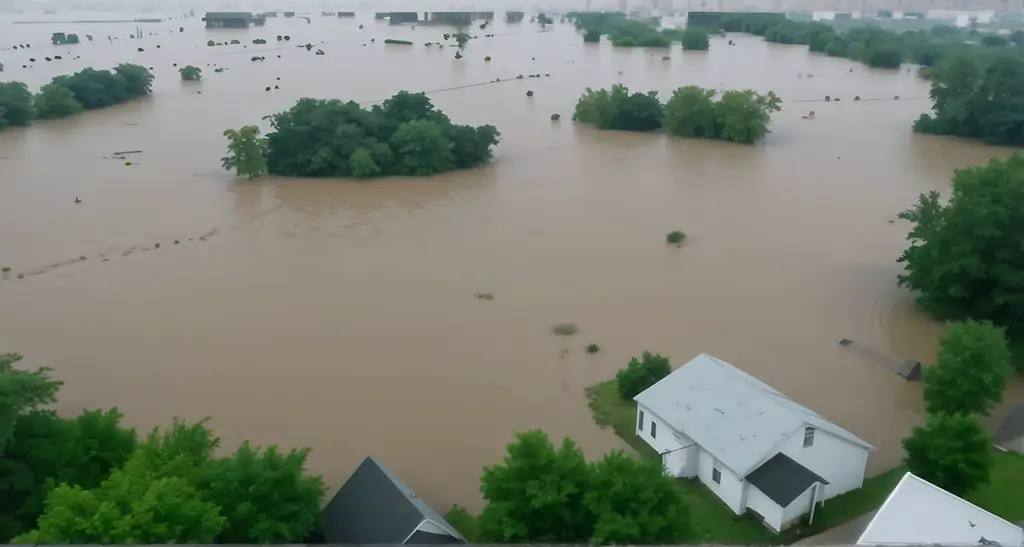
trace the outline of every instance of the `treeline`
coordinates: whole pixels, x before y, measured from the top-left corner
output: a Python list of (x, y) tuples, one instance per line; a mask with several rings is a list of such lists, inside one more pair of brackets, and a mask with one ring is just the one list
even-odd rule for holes
[(255, 177), (267, 172), (278, 175), (306, 177), (355, 177), (366, 178), (391, 175), (424, 176), (478, 166), (491, 159), (491, 147), (498, 143), (501, 133), (492, 125), (472, 126), (454, 124), (442, 111), (435, 109), (426, 94), (402, 91), (378, 105), (365, 110), (356, 103), (337, 100), (300, 99), (291, 109), (272, 116), (270, 121), (273, 131), (261, 138), (255, 125), (224, 132), (229, 141), (229, 155), (223, 159), (225, 169), (234, 169), (239, 176)]
[(84, 110), (101, 108), (121, 103), (151, 93), (153, 76), (148, 69), (139, 65), (123, 63), (111, 70), (97, 70), (89, 67), (73, 74), (54, 77), (50, 83), (42, 86), (34, 96), (23, 82), (0, 83), (0, 130), (10, 126), (27, 126), (35, 119), (51, 119), (67, 117), (79, 113)]
[[(664, 470), (659, 459), (632, 457), (621, 451), (612, 451), (599, 460), (587, 463), (580, 448), (567, 437), (557, 448), (543, 431), (535, 430), (516, 435), (516, 441), (507, 446), (507, 454), (502, 463), (485, 468), (481, 478), (481, 489), (486, 505), (479, 517), (475, 518), (456, 506), (447, 517), (472, 543), (525, 543), (615, 545), (679, 544), (694, 540), (686, 494)], [(617, 374), (630, 399), (671, 372), (667, 358), (644, 351), (642, 359), (634, 359)]]
[(674, 42), (680, 42), (685, 50), (707, 50), (709, 46), (709, 33), (717, 31), (700, 28), (676, 29), (658, 29), (646, 22), (626, 18), (626, 15), (620, 12), (607, 12), (605, 13), (571, 13), (567, 16), (572, 19), (577, 29), (583, 30), (583, 41), (589, 43), (599, 43), (602, 36), (607, 35), (615, 47), (668, 47)]
[(653, 131), (663, 127), (671, 134), (686, 138), (716, 139), (752, 145), (770, 133), (771, 114), (781, 110), (781, 101), (773, 92), (763, 95), (750, 90), (731, 90), (718, 95), (715, 90), (691, 86), (679, 87), (664, 105), (660, 102), (655, 92), (642, 93), (638, 92), (630, 93), (626, 86), (617, 83), (610, 90), (588, 88), (576, 105), (572, 120), (595, 125), (602, 129), (641, 131)]
[(122, 416), (116, 409), (87, 411), (76, 417), (63, 418), (46, 408), (55, 401), (62, 382), (51, 379), (48, 369), (24, 370), (13, 367), (22, 358), (15, 354), (1, 354), (0, 359), (0, 479), (0, 542), (28, 544), (298, 543), (307, 542), (319, 530), (324, 484), (320, 477), (307, 475), (304, 470), (308, 450), (279, 451), (273, 446), (263, 449), (244, 443), (229, 456), (215, 456), (219, 441), (203, 421), (191, 424), (176, 420), (168, 430), (153, 430), (140, 439), (135, 430), (121, 425)]

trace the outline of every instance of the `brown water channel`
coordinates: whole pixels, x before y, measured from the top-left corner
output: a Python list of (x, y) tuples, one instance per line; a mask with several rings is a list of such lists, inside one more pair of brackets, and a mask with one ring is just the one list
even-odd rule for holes
[[(908, 126), (927, 106), (928, 85), (909, 72), (882, 71), (741, 35), (714, 39), (709, 53), (586, 46), (570, 26), (494, 25), (495, 37), (472, 40), (460, 62), (452, 50), (423, 47), (447, 29), (391, 27), (382, 22), (312, 17), (313, 21), (271, 19), (263, 29), (205, 31), (197, 18), (141, 27), (156, 35), (128, 41), (134, 25), (0, 25), (3, 47), (28, 41), (33, 49), (0, 51), (4, 78), (26, 81), (34, 88), (56, 74), (125, 61), (151, 66), (157, 77), (152, 98), (0, 134), (0, 264), (26, 276), (0, 281), (0, 350), (19, 351), (65, 380), (60, 409), (117, 405), (140, 428), (168, 424), (173, 416), (210, 417), (228, 447), (244, 440), (314, 448), (310, 465), (335, 487), (365, 455), (379, 456), (440, 509), (455, 501), (478, 509), (480, 467), (498, 461), (514, 431), (535, 428), (573, 437), (592, 457), (624, 443), (594, 425), (582, 389), (610, 377), (632, 356), (651, 349), (680, 363), (703, 351), (728, 360), (875, 444), (871, 473), (898, 463), (901, 437), (921, 418), (920, 388), (836, 344), (846, 336), (900, 359), (931, 360), (940, 325), (923, 317), (895, 282), (907, 224), (888, 221), (928, 189), (948, 190), (951, 171), (1007, 152), (962, 141), (913, 135)], [(492, 123), (504, 133), (492, 166), (430, 178), (372, 181), (235, 179), (220, 169), (224, 129), (255, 122), (307, 95), (374, 102), (401, 90), (434, 90), (510, 78), (522, 72), (551, 75), (431, 94), (434, 103), (459, 123)], [(683, 84), (776, 91), (786, 102), (766, 143), (752, 147), (595, 130), (568, 121), (582, 89), (618, 83), (666, 94)], [(96, 41), (62, 48), (47, 45), (51, 31), (90, 33)], [(204, 67), (202, 83), (180, 82), (173, 62)], [(249, 41), (266, 38), (267, 46), (205, 47), (207, 39)], [(579, 324), (580, 334), (560, 339), (548, 330), (559, 321)], [(691, 236), (682, 249), (664, 245), (664, 235), (677, 228)], [(107, 156), (121, 150), (142, 150), (130, 168)], [(413, 47), (385, 46), (387, 37), (413, 39)], [(809, 102), (827, 94), (845, 99), (838, 103)], [(323, 57), (294, 45), (315, 42)], [(582, 351), (592, 341), (604, 349), (594, 356)], [(290, 34), (291, 43), (279, 47), (275, 35)], [(494, 293), (493, 301), (474, 299), (476, 292)]]

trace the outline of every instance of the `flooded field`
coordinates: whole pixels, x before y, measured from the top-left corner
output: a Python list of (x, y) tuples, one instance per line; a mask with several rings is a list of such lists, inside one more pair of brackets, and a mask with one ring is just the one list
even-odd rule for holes
[[(194, 419), (208, 416), (228, 447), (244, 440), (314, 448), (310, 463), (335, 488), (365, 455), (378, 456), (441, 510), (454, 501), (478, 509), (480, 467), (499, 460), (514, 431), (535, 428), (576, 439), (591, 457), (623, 444), (593, 424), (582, 389), (610, 377), (633, 356), (650, 349), (681, 363), (704, 351), (728, 360), (875, 444), (869, 471), (876, 474), (900, 461), (900, 439), (923, 417), (920, 388), (836, 344), (845, 336), (901, 359), (932, 360), (940, 325), (923, 317), (895, 282), (907, 224), (888, 222), (926, 190), (948, 190), (952, 168), (984, 162), (1006, 150), (910, 133), (910, 122), (929, 107), (927, 84), (910, 73), (878, 70), (741, 35), (713, 39), (710, 52), (614, 49), (607, 43), (585, 46), (570, 25), (493, 24), (454, 61), (454, 48), (424, 48), (449, 29), (393, 27), (364, 15), (356, 19), (270, 19), (264, 28), (205, 30), (198, 18), (141, 25), (144, 39), (128, 40), (135, 24), (16, 25), (0, 20), (1, 47), (30, 42), (31, 50), (0, 50), (4, 79), (23, 80), (35, 89), (54, 75), (129, 61), (151, 67), (157, 78), (151, 98), (0, 134), (0, 264), (14, 270), (0, 285), (0, 351), (21, 351), (29, 363), (50, 365), (65, 383), (60, 409), (117, 405), (137, 427), (165, 425), (176, 415)], [(429, 92), (530, 73), (551, 75), (433, 93), (430, 98), (457, 123), (494, 124), (504, 134), (491, 166), (423, 179), (341, 180), (236, 179), (220, 169), (225, 129), (251, 124), (305, 96), (376, 102), (402, 89)], [(680, 85), (773, 90), (785, 101), (767, 141), (755, 147), (595, 130), (568, 121), (584, 87), (619, 83), (665, 95)], [(94, 35), (94, 42), (62, 47), (48, 45), (52, 31)], [(181, 82), (173, 63), (203, 67), (203, 82)], [(555, 338), (549, 328), (559, 322), (576, 322), (580, 334)], [(664, 245), (665, 234), (679, 228), (690, 236), (682, 249)], [(108, 156), (123, 150), (141, 150), (130, 167)], [(109, 14), (60, 14), (63, 19), (111, 18)], [(384, 45), (384, 38), (411, 39), (415, 46)], [(322, 57), (295, 45), (309, 42), (326, 51)], [(207, 48), (207, 39), (249, 44)], [(602, 346), (595, 356), (583, 352), (589, 342)], [(843, 102), (815, 102), (829, 94)]]

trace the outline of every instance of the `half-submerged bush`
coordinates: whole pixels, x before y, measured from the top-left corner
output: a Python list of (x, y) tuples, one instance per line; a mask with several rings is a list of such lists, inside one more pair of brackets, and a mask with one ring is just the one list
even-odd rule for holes
[(683, 31), (680, 38), (683, 50), (691, 50), (704, 51), (709, 49), (710, 43), (708, 34), (704, 29), (694, 28), (688, 28)]
[(672, 372), (668, 358), (644, 350), (640, 360), (633, 358), (624, 368), (619, 370), (616, 376), (620, 396), (627, 401), (631, 400), (637, 395), (653, 385)]
[(715, 101), (716, 91), (695, 86), (685, 86), (676, 90), (664, 107), (664, 121), (666, 129), (674, 135), (686, 138), (718, 139), (747, 144), (752, 144), (770, 133), (771, 114), (780, 110), (781, 100), (772, 92), (762, 95), (750, 90), (732, 90), (722, 93), (719, 99)]
[(685, 240), (686, 236), (682, 231), (677, 230), (671, 232), (667, 234), (666, 239), (667, 243), (672, 244), (681, 244)]
[(478, 166), (491, 158), (491, 147), (498, 143), (501, 133), (492, 125), (473, 126), (453, 124), (443, 112), (436, 110), (425, 94), (402, 91), (368, 110), (354, 102), (302, 98), (289, 110), (270, 116), (272, 131), (267, 136), (266, 154), (269, 174), (314, 177), (374, 177), (391, 175), (424, 176)]
[(179, 69), (180, 76), (183, 81), (197, 81), (201, 80), (201, 75), (202, 71), (200, 68), (193, 65), (188, 65), (184, 67)]
[(413, 42), (404, 40), (392, 39), (385, 39), (384, 42), (385, 44), (408, 45), (413, 45)]
[(643, 93), (638, 92), (630, 94), (626, 85), (616, 84), (609, 90), (604, 89), (596, 90), (588, 88), (578, 101), (573, 116), (573, 120), (594, 125), (601, 129), (641, 131), (652, 131), (662, 127), (663, 108), (654, 91)]

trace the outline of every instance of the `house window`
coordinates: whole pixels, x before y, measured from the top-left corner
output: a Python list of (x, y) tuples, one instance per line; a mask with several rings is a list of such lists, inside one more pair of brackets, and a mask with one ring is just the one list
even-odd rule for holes
[(815, 428), (811, 427), (806, 427), (804, 433), (803, 447), (806, 448), (812, 446), (814, 442)]
[(653, 419), (651, 423), (650, 433), (652, 438), (656, 438), (657, 428), (657, 424)]
[(717, 467), (713, 467), (712, 474), (712, 481), (716, 484), (720, 485), (721, 483), (721, 472)]
[(643, 431), (644, 425), (644, 413), (642, 410), (638, 411), (638, 431)]

